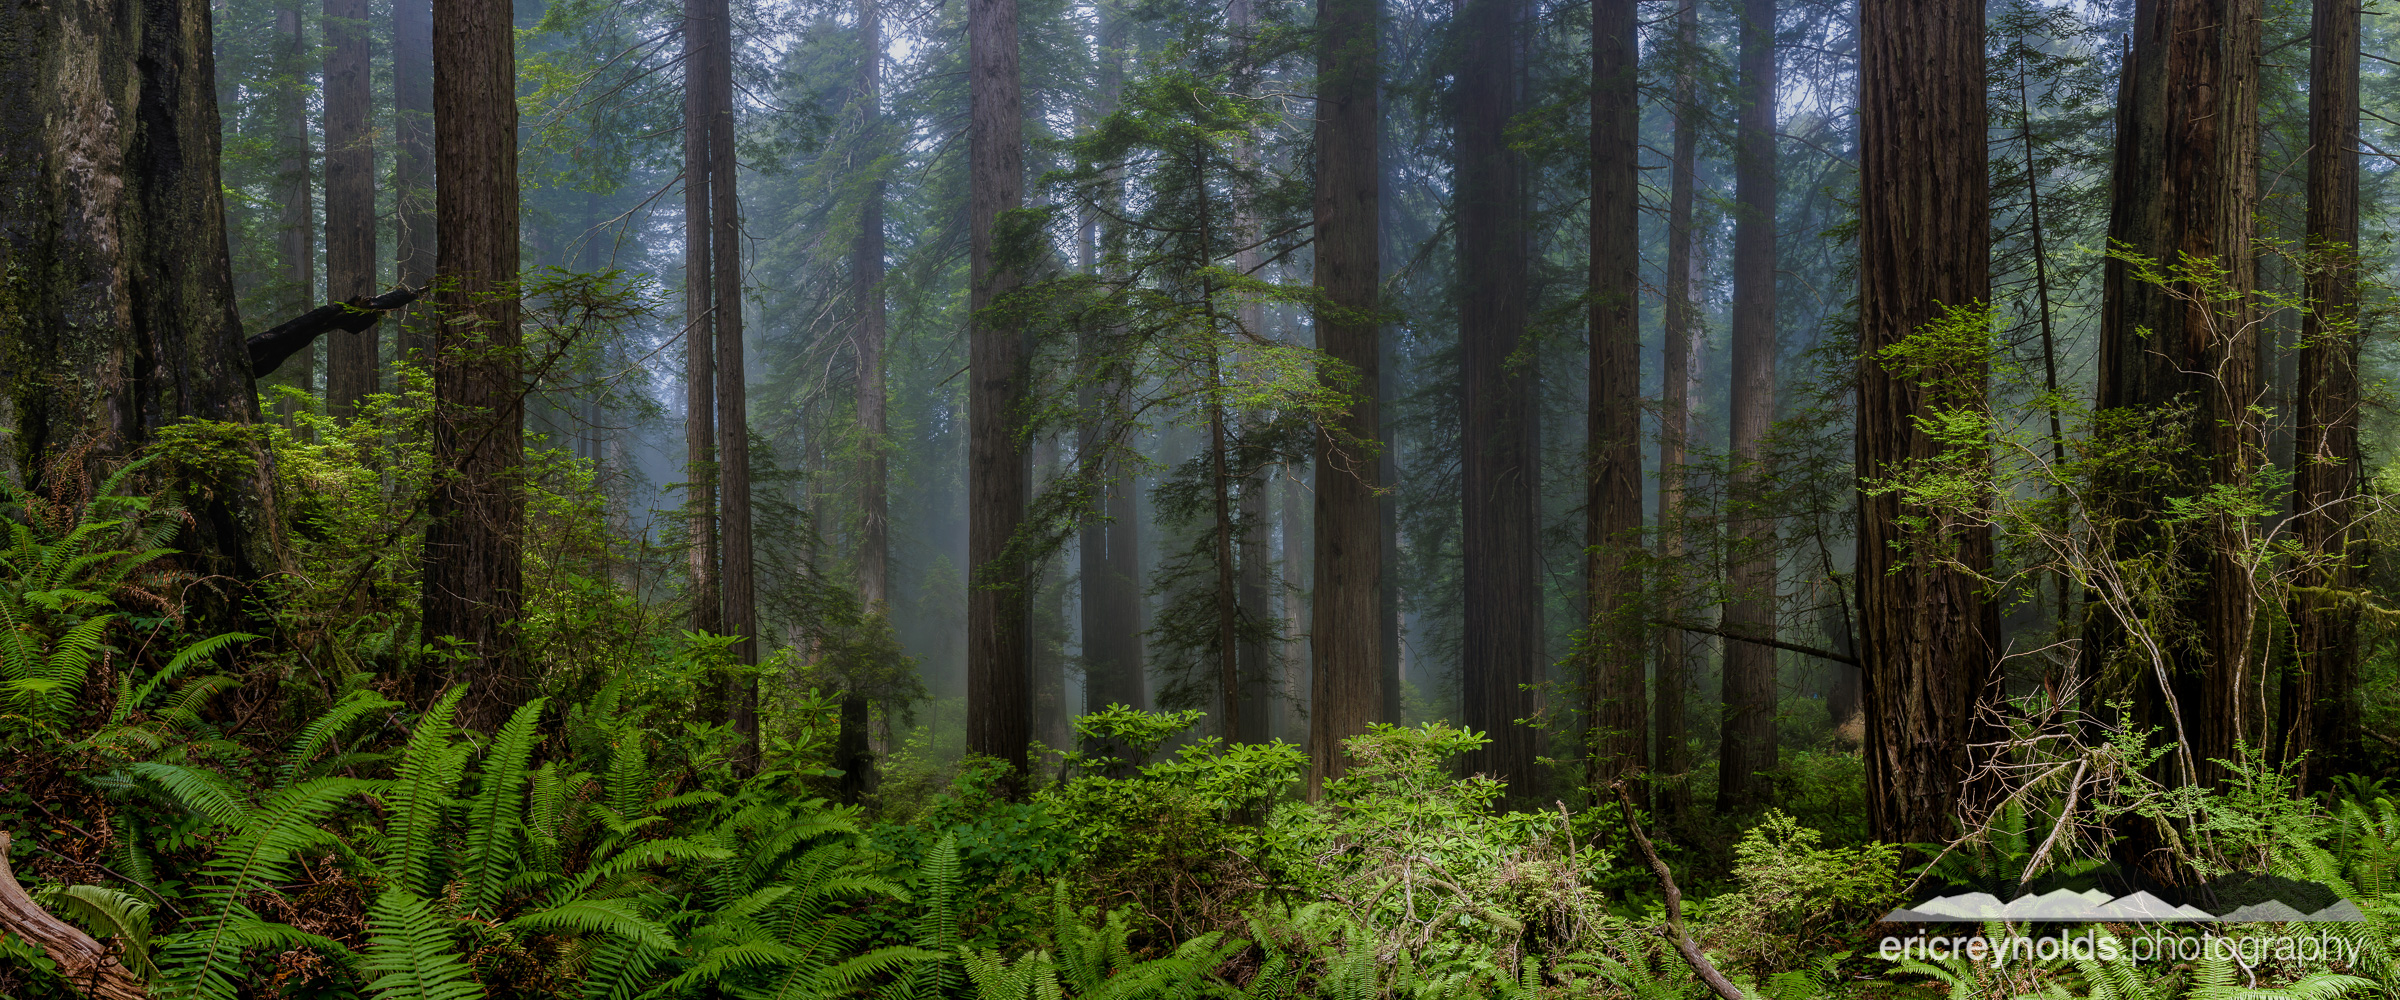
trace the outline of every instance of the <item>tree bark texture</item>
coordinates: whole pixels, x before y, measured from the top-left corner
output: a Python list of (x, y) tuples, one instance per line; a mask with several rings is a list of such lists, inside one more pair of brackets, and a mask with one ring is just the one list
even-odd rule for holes
[[(2296, 532), (2305, 550), (2331, 565), (2303, 575), (2300, 586), (2340, 592), (2357, 588), (2364, 539), (2354, 529), (2361, 478), (2357, 243), (2359, 238), (2360, 0), (2315, 0), (2309, 102), (2311, 140), (2308, 155), (2307, 249), (2318, 258), (2307, 274), (2307, 298), (2314, 306), (2303, 318), (2293, 485)], [(2293, 612), (2296, 665), (2285, 695), (2284, 760), (2312, 749), (2306, 768), (2310, 774), (2333, 774), (2352, 769), (2359, 759), (2357, 609), (2349, 602), (2305, 592)]]
[[(1698, 55), (1698, 1), (1680, 0), (1676, 19), (1675, 134), (1671, 151), (1665, 275), (1666, 293), (1662, 314), (1658, 551), (1661, 568), (1680, 573), (1688, 547), (1682, 526), (1695, 343), (1700, 332), (1695, 294), (1694, 209), (1698, 137), (1701, 128), (1697, 81), (1691, 65)], [(1659, 632), (1659, 648), (1652, 686), (1653, 729), (1656, 747), (1651, 766), (1658, 779), (1651, 802), (1663, 820), (1677, 823), (1689, 813), (1689, 758), (1684, 696), (1690, 684), (1690, 635), (1670, 628)], [(1671, 603), (1661, 610), (1671, 619), (1684, 617), (1681, 604)], [(1681, 580), (1663, 592), (1681, 593)]]
[(441, 178), (436, 207), (439, 258), (436, 299), (439, 321), (434, 348), (434, 467), (447, 471), (432, 490), (425, 544), (423, 633), (455, 641), (471, 688), (461, 707), (461, 723), (489, 733), (504, 723), (533, 687), (517, 641), (521, 603), (523, 385), (518, 277), (519, 206), (512, 9), (507, 0), (435, 0), (433, 38), (436, 171)]
[(1007, 214), (1022, 208), (1022, 105), (1016, 0), (969, 0), (970, 346), (969, 371), (969, 449), (968, 750), (1003, 760), (1023, 776), (1030, 733), (1029, 567), (1009, 549), (1026, 513), (1028, 494), (1027, 455), (1019, 433), (1024, 421), (1024, 335), (1017, 322), (988, 308), (1020, 282), (1013, 264), (995, 258), (996, 238)]
[[(367, 0), (324, 0), (323, 13), (328, 46), (324, 69), (326, 298), (335, 302), (374, 294), (378, 275), (369, 25)], [(327, 339), (326, 407), (329, 415), (347, 420), (366, 396), (379, 390), (379, 324), (355, 333), (347, 332)]]
[(1269, 646), (1258, 634), (1260, 625), (1275, 617), (1269, 606), (1269, 583), (1273, 569), (1267, 532), (1270, 523), (1267, 508), (1268, 477), (1261, 472), (1252, 472), (1241, 479), (1237, 515), (1235, 520), (1238, 602), (1241, 633), (1238, 637), (1239, 685), (1241, 697), (1239, 740), (1245, 743), (1266, 743), (1271, 737), (1272, 719), (1277, 700)]
[[(686, 385), (686, 576), (694, 631), (723, 633), (717, 486), (717, 366), (715, 296), (713, 274), (713, 151), (709, 134), (716, 105), (710, 93), (713, 78), (708, 51), (715, 37), (710, 22), (715, 0), (685, 0), (683, 7), (684, 57), (684, 278)], [(714, 713), (717, 721), (728, 720), (720, 700)]]
[[(873, 177), (860, 205), (859, 232), (852, 249), (851, 291), (855, 316), (852, 338), (857, 367), (854, 408), (860, 442), (859, 479), (861, 517), (857, 557), (860, 602), (871, 614), (888, 616), (889, 509), (887, 485), (887, 407), (884, 360), (888, 316), (884, 296), (885, 245), (883, 228), (885, 187), (879, 158), (884, 150), (880, 110), (883, 45), (879, 0), (857, 0), (861, 61), (855, 102)], [(855, 802), (878, 782), (866, 732), (871, 716), (865, 693), (854, 690), (844, 693), (841, 704), (841, 737), (834, 766), (843, 771), (844, 801)]]
[(1379, 326), (1367, 313), (1378, 308), (1378, 112), (1380, 7), (1377, 0), (1318, 0), (1314, 283), (1328, 305), (1313, 316), (1320, 349), (1356, 381), (1327, 374), (1352, 395), (1351, 408), (1316, 436), (1313, 593), (1310, 624), (1309, 797), (1316, 800), (1326, 779), (1342, 776), (1349, 764), (1342, 741), (1362, 733), (1380, 716), (1383, 702), (1379, 615), (1381, 576), (1375, 450), (1380, 428), (1376, 399)]
[[(1763, 506), (1774, 477), (1765, 447), (1775, 412), (1777, 167), (1775, 161), (1775, 0), (1743, 0), (1740, 29), (1738, 133), (1734, 155), (1736, 195), (1733, 260), (1730, 421), (1728, 603), (1722, 616), (1725, 633), (1772, 638), (1777, 629), (1778, 592), (1776, 523)], [(1760, 791), (1755, 774), (1776, 765), (1777, 662), (1772, 646), (1742, 641), (1726, 645), (1722, 675), (1723, 728), (1720, 743), (1718, 807), (1721, 813), (1736, 814), (1756, 802)]]
[(1641, 463), (1640, 310), (1638, 23), (1636, 0), (1595, 0), (1593, 30), (1591, 236), (1586, 508), (1587, 675), (1583, 678), (1587, 787), (1598, 788), (1621, 775), (1646, 768), (1648, 743), (1640, 562), (1644, 518)]
[[(1086, 421), (1079, 442), (1079, 461), (1101, 463), (1095, 473), (1105, 485), (1096, 519), (1084, 526), (1079, 543), (1080, 607), (1085, 672), (1084, 711), (1097, 711), (1109, 706), (1148, 707), (1142, 641), (1143, 619), (1138, 488), (1114, 454), (1104, 454), (1103, 425), (1121, 403), (1122, 387), (1110, 384), (1084, 389), (1079, 404)], [(1101, 116), (1115, 111), (1122, 90), (1128, 30), (1125, 17), (1104, 6), (1100, 14), (1095, 112)], [(1104, 258), (1102, 248), (1115, 221), (1096, 218), (1088, 225), (1083, 264), (1087, 272), (1098, 274)], [(1112, 201), (1122, 197), (1121, 187), (1112, 185)]]
[(2171, 758), (2209, 781), (2223, 774), (2212, 759), (2230, 758), (2237, 738), (2263, 747), (2265, 722), (2252, 631), (2257, 599), (2254, 583), (2228, 550), (2244, 544), (2245, 524), (2230, 518), (2179, 531), (2156, 521), (2170, 489), (2189, 496), (2214, 486), (2247, 487), (2264, 459), (2261, 427), (2249, 408), (2260, 401), (2252, 247), (2257, 186), (2260, 0), (2142, 0), (2136, 8), (2131, 52), (2119, 99), (2119, 144), (2110, 227), (2111, 244), (2159, 263), (2222, 270), (2218, 297), (2201, 301), (2202, 288), (2192, 282), (2144, 283), (2124, 261), (2111, 259), (2104, 270), (2098, 403), (2101, 409), (2152, 412), (2180, 401), (2190, 407), (2189, 448), (2178, 449), (2172, 474), (2116, 484), (2119, 557), (2173, 548), (2191, 582), (2174, 603), (2194, 634), (2169, 639), (2169, 685), (2161, 691), (2148, 658), (2128, 649), (2116, 656), (2114, 629), (2098, 628), (2084, 655), (2116, 660), (2112, 687), (2135, 691), (2140, 726), (2160, 726), (2183, 749)]
[[(717, 449), (722, 555), (720, 582), (725, 633), (738, 637), (730, 650), (738, 669), (757, 665), (758, 647), (740, 247), (741, 234), (732, 75), (733, 47), (728, 0), (709, 0), (712, 37), (707, 50), (710, 79), (709, 145), (712, 243), (710, 256), (716, 360)], [(733, 765), (745, 774), (755, 772), (761, 760), (757, 679), (746, 674), (729, 680), (726, 696), (730, 721), (742, 744)]]
[[(293, 5), (276, 9), (276, 30), (280, 38), (277, 78), (273, 84), (273, 100), (281, 130), (277, 140), (279, 159), (276, 182), (279, 211), (277, 239), (278, 254), (284, 266), (280, 312), (291, 316), (305, 311), (316, 301), (314, 169), (314, 156), (308, 124), (306, 39), (301, 10)], [(301, 363), (293, 366), (279, 382), (311, 395), (315, 394), (316, 344), (303, 346)], [(292, 403), (278, 402), (278, 408), (288, 420)]]
[[(219, 128), (208, 3), (198, 0), (133, 5), (73, 1), (0, 8), (0, 132), (0, 338), (10, 361), (0, 368), (0, 425), (10, 429), (0, 461), (12, 487), (66, 497), (78, 496), (149, 445), (162, 427), (186, 417), (248, 425), (259, 419), (246, 348), (235, 306), (219, 173)], [(227, 442), (253, 461), (239, 473), (159, 469), (159, 476), (179, 479), (191, 518), (174, 544), (189, 569), (244, 582), (281, 567), (269, 453), (245, 436)], [(198, 614), (234, 627), (239, 602), (193, 594), (214, 608)]]
[(1465, 768), (1506, 782), (1512, 802), (1535, 802), (1541, 794), (1538, 732), (1517, 723), (1536, 714), (1540, 703), (1526, 687), (1543, 681), (1546, 658), (1541, 609), (1538, 413), (1538, 377), (1527, 335), (1527, 245), (1524, 158), (1508, 146), (1505, 128), (1517, 109), (1522, 8), (1515, 0), (1460, 0), (1456, 13), (1463, 39), (1457, 77), (1455, 159), (1457, 252), (1460, 284), (1462, 547), (1465, 598), (1461, 671), (1463, 724), (1487, 735), (1491, 742), (1467, 756)]
[[(429, 286), (436, 266), (432, 132), (431, 0), (393, 0), (393, 47), (392, 72), (394, 104), (393, 224), (397, 281), (406, 288), (423, 289)], [(395, 328), (397, 354), (403, 358), (422, 355), (431, 345), (431, 328), (425, 307), (411, 310)]]
[[(1943, 317), (1945, 307), (1977, 307), (1990, 297), (1984, 4), (1981, 0), (1865, 0), (1861, 10), (1860, 145), (1860, 350), (1856, 445), (1858, 474), (1867, 484), (1904, 475), (1942, 457), (1945, 448), (1922, 423), (1940, 409), (1980, 408), (1988, 366), (1980, 356), (1926, 377), (1897, 373), (1877, 354)], [(1939, 526), (1954, 513), (1908, 506), (1893, 492), (1860, 491), (1857, 566), (1864, 680), (1869, 821), (1878, 839), (1896, 843), (1945, 842), (1957, 831), (1976, 701), (1994, 692), (1998, 612), (1975, 577), (1991, 565), (1991, 534), (1978, 524), (1904, 534), (1902, 518), (1929, 518)]]

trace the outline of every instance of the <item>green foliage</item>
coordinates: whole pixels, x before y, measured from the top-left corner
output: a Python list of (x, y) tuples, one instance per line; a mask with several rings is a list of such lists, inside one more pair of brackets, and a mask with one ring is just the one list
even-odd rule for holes
[(1748, 967), (1762, 972), (1790, 968), (1804, 959), (1842, 948), (1865, 925), (1903, 901), (1898, 846), (1873, 842), (1851, 847), (1825, 846), (1821, 832), (1802, 826), (1779, 810), (1772, 810), (1736, 844), (1735, 890), (1709, 901), (1706, 907), (1716, 939)]

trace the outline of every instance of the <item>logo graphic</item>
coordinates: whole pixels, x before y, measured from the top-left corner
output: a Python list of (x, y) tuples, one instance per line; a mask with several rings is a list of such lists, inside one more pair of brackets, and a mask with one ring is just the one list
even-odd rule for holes
[(1990, 892), (1961, 888), (1891, 912), (1883, 918), (1886, 923), (1980, 923), (1990, 921), (2076, 923), (2235, 923), (2258, 922), (2356, 922), (2365, 919), (2359, 908), (2321, 884), (2273, 876), (2232, 876), (2187, 889), (2155, 892), (2142, 888), (2120, 896), (2097, 887), (2077, 889), (2062, 886), (2045, 892), (2029, 892), (2004, 900)]

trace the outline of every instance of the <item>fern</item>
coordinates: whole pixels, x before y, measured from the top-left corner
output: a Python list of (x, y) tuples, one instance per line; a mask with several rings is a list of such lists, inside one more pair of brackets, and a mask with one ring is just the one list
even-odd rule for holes
[(116, 938), (124, 965), (137, 975), (148, 977), (157, 972), (150, 958), (151, 904), (117, 890), (90, 885), (44, 887), (32, 893), (32, 898), (44, 908), (72, 919), (97, 939)]
[(516, 835), (523, 816), (521, 805), (527, 766), (536, 738), (535, 728), (545, 699), (538, 698), (518, 709), (496, 736), (481, 772), (482, 786), (468, 806), (465, 880), (468, 904), (477, 912), (492, 913), (500, 902), (500, 891), (511, 863), (518, 857)]
[(438, 894), (443, 865), (440, 837), (444, 813), (452, 805), (451, 793), (459, 783), (470, 748), (452, 743), (449, 732), (456, 703), (466, 690), (461, 686), (445, 694), (420, 720), (404, 748), (396, 777), (386, 785), (382, 796), (390, 812), (380, 866), (400, 887), (425, 897)]
[(257, 918), (244, 899), (288, 880), (296, 855), (304, 849), (325, 845), (332, 837), (317, 826), (339, 803), (368, 789), (367, 783), (349, 779), (323, 778), (274, 790), (258, 807), (240, 809), (223, 844), (203, 868), (208, 883), (200, 890), (200, 915), (166, 944), (161, 969), (165, 996), (216, 999), (233, 996), (233, 977), (242, 953), (249, 948), (298, 943), (337, 953), (342, 950), (332, 942)]
[(380, 974), (368, 987), (376, 996), (385, 1000), (464, 1000), (482, 996), (482, 987), (473, 980), (468, 966), (452, 950), (449, 923), (416, 894), (396, 887), (379, 895), (368, 917), (372, 936), (363, 969), (371, 974)]
[(579, 899), (551, 908), (519, 916), (508, 922), (507, 927), (519, 930), (613, 935), (630, 941), (639, 946), (663, 951), (674, 947), (674, 938), (667, 928), (644, 917), (633, 904), (619, 900)]
[(281, 779), (285, 784), (338, 769), (338, 765), (311, 768), (317, 754), (360, 720), (372, 714), (399, 707), (399, 703), (369, 691), (353, 691), (304, 728), (293, 744), (282, 771)]

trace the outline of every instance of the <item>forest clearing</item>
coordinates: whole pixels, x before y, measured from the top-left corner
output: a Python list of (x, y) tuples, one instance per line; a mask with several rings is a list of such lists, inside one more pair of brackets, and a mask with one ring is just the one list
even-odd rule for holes
[(2383, 0), (26, 0), (0, 10), (0, 998), (135, 1000), (1150, 1000), (2400, 1000), (2400, 296), (2400, 20)]

